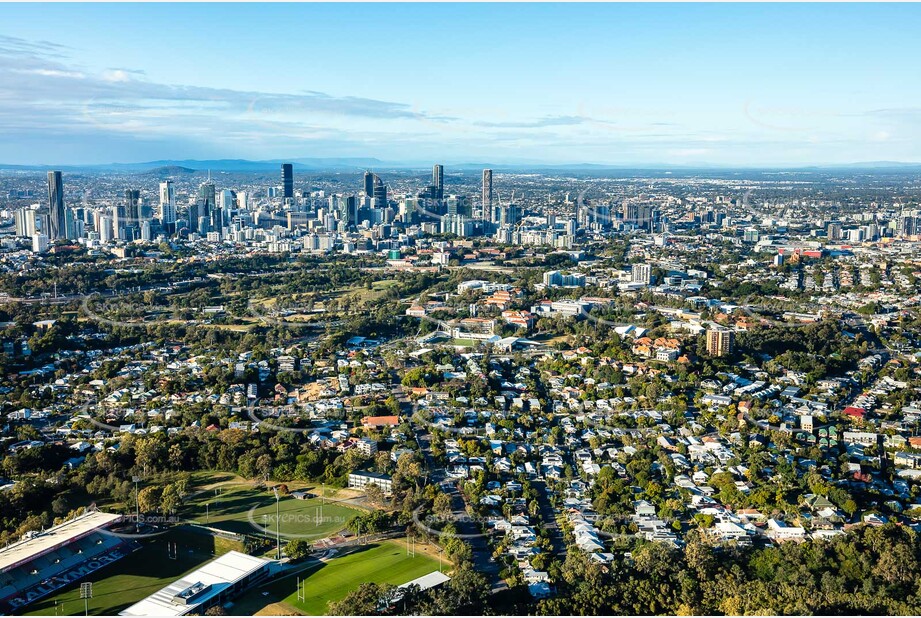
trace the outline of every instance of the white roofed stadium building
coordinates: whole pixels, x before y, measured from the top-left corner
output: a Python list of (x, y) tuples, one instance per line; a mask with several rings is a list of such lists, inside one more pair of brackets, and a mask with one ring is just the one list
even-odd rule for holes
[(201, 615), (211, 607), (228, 603), (232, 598), (269, 576), (272, 562), (236, 551), (230, 551), (183, 577), (166, 587), (120, 612), (121, 616), (180, 616), (192, 614)]
[(49, 529), (28, 534), (19, 541), (0, 549), (0, 614), (21, 614), (24, 607), (124, 557), (139, 547), (137, 542), (108, 532), (109, 528), (122, 520), (122, 516), (93, 510), (73, 518)]

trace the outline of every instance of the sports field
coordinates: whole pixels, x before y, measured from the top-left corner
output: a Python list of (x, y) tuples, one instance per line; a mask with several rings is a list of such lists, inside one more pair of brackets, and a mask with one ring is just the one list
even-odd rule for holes
[[(239, 534), (266, 534), (273, 537), (279, 528), (282, 540), (298, 538), (311, 542), (324, 538), (343, 530), (350, 519), (363, 511), (333, 499), (314, 498), (302, 500), (289, 496), (282, 496), (278, 504), (278, 516), (276, 520), (276, 501), (271, 491), (260, 490), (244, 485), (230, 485), (216, 489), (210, 489), (197, 494), (181, 507), (180, 515), (201, 524)], [(280, 526), (275, 523), (280, 519)]]
[[(145, 540), (142, 548), (130, 555), (88, 576), (85, 580), (93, 583), (93, 598), (88, 601), (88, 610), (90, 615), (116, 615), (125, 608), (157, 591), (205, 563), (231, 550), (242, 550), (240, 544), (227, 540), (180, 530), (173, 530), (161, 536)], [(80, 598), (79, 581), (72, 585), (27, 607), (24, 615), (83, 615), (85, 602)], [(168, 555), (167, 544), (176, 542), (177, 558), (173, 559)]]
[[(325, 563), (318, 563), (299, 574), (304, 600), (299, 600), (296, 590), (297, 581), (295, 577), (289, 577), (257, 589), (244, 596), (229, 610), (231, 614), (254, 612), (268, 605), (279, 602), (307, 615), (325, 615), (328, 610), (328, 601), (339, 601), (362, 583), (369, 582), (400, 585), (439, 569), (439, 561), (417, 550), (415, 557), (407, 555), (405, 543), (398, 541), (385, 541), (358, 548), (353, 552)], [(263, 591), (268, 591), (270, 595), (262, 596)]]

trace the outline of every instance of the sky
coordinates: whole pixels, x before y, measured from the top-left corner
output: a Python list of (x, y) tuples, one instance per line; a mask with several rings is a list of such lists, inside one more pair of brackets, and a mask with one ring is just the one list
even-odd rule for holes
[(357, 157), (407, 163), (588, 163), (626, 165), (798, 166), (880, 161), (921, 162), (921, 5), (907, 4), (70, 4), (0, 4), (0, 164), (79, 164), (225, 158), (265, 159)]

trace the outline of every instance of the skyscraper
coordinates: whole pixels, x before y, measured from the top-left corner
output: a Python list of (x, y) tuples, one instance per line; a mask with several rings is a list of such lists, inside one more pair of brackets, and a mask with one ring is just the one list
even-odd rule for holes
[(198, 232), (198, 224), (200, 207), (198, 203), (193, 203), (189, 205), (187, 216), (188, 220), (188, 233), (193, 233)]
[(492, 220), (493, 187), (492, 182), (492, 169), (484, 169), (482, 177), (482, 192), (481, 201), (482, 215), (483, 219)]
[(283, 189), (283, 199), (294, 198), (293, 183), (293, 165), (289, 163), (283, 163), (281, 166)]
[(38, 230), (39, 221), (36, 210), (32, 208), (22, 208), (15, 211), (14, 215), (16, 235), (22, 237), (31, 237), (35, 235)]
[(452, 195), (447, 198), (446, 203), (446, 213), (454, 215), (463, 215), (469, 218), (471, 215), (471, 205), (465, 196)]
[(375, 206), (378, 208), (384, 208), (387, 204), (387, 189), (378, 176), (374, 174), (373, 179), (374, 179), (373, 186), (372, 195), (375, 200)]
[(364, 172), (364, 189), (366, 197), (373, 197), (374, 183), (375, 175), (369, 171)]
[(127, 189), (125, 192), (126, 217), (128, 221), (128, 225), (138, 225), (141, 218), (140, 191), (138, 190)]
[(98, 217), (98, 221), (96, 226), (96, 230), (99, 236), (100, 243), (105, 244), (112, 241), (114, 236), (113, 223), (112, 217), (108, 215), (102, 215)]
[(346, 222), (346, 225), (355, 225), (357, 222), (357, 200), (355, 196), (347, 196), (339, 201), (340, 213), (340, 219)]
[(651, 232), (655, 230), (660, 215), (659, 210), (650, 204), (641, 204), (632, 202), (630, 203), (624, 203), (622, 210), (623, 214), (623, 222), (637, 228), (641, 228)]
[[(212, 213), (216, 207), (216, 194), (215, 185), (211, 182), (210, 177), (208, 182), (202, 184), (200, 188), (198, 216), (198, 220), (195, 224), (189, 226), (203, 234), (207, 233), (208, 229), (202, 229), (208, 227)], [(205, 222), (203, 227), (202, 221)]]
[(117, 205), (113, 205), (110, 209), (112, 221), (112, 226), (113, 232), (112, 239), (125, 240), (126, 238), (125, 218), (124, 207)]
[(66, 231), (66, 223), (64, 209), (63, 188), (62, 173), (59, 171), (49, 171), (47, 180), (48, 184), (48, 192), (50, 223), (50, 229), (47, 234), (52, 241), (65, 237)]
[(160, 219), (163, 226), (172, 231), (170, 227), (176, 220), (176, 212), (174, 188), (171, 181), (160, 182), (160, 199), (159, 203), (160, 209)]
[(519, 208), (516, 204), (508, 204), (508, 205), (500, 209), (499, 225), (503, 226), (512, 227), (516, 226), (520, 222), (521, 216)]
[(443, 165), (437, 164), (433, 166), (432, 185), (434, 188), (434, 199), (439, 200), (443, 200), (444, 194)]

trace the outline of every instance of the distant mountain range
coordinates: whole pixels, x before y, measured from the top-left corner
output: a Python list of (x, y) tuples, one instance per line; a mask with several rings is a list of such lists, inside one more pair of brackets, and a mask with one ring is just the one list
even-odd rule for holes
[(114, 164), (107, 166), (94, 166), (118, 170), (135, 171), (144, 171), (150, 168), (167, 167), (180, 167), (198, 171), (237, 172), (244, 172), (279, 171), (281, 163), (292, 163), (295, 170), (309, 170), (326, 171), (333, 170), (354, 171), (380, 167), (384, 165), (380, 160), (372, 158), (303, 158), (299, 159), (248, 160), (242, 159), (196, 160), (165, 160), (140, 163)]
[(161, 175), (181, 174), (205, 171), (220, 172), (264, 172), (279, 171), (281, 163), (292, 163), (295, 170), (334, 171), (353, 171), (384, 168), (397, 169), (405, 166), (385, 163), (375, 158), (305, 158), (301, 159), (258, 160), (232, 159), (200, 160), (161, 160), (144, 162), (76, 165), (34, 165), (0, 164), (0, 169), (13, 170), (42, 170), (55, 169), (77, 171), (118, 171), (142, 173), (146, 172)]
[[(201, 160), (161, 160), (144, 162), (78, 165), (36, 165), (0, 164), (0, 170), (42, 171), (52, 169), (71, 171), (108, 171), (138, 173), (148, 173), (158, 176), (172, 176), (202, 172), (278, 172), (282, 163), (292, 163), (296, 171), (356, 172), (369, 169), (374, 171), (395, 170), (422, 170), (430, 168), (431, 163), (389, 162), (374, 158), (293, 158), (266, 160), (227, 159)], [(596, 172), (608, 170), (702, 171), (756, 170), (805, 171), (866, 170), (921, 171), (921, 163), (889, 161), (881, 161), (803, 166), (730, 166), (702, 163), (685, 165), (654, 163), (622, 164), (569, 163), (522, 162), (511, 163), (488, 163), (484, 162), (444, 163), (449, 171), (473, 171), (489, 168), (499, 171), (557, 171)]]

